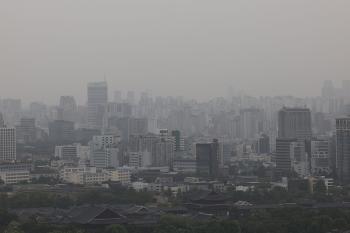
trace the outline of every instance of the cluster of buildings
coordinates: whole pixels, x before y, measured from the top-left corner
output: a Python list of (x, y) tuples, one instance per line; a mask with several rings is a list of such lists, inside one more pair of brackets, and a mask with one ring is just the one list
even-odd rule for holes
[[(110, 181), (132, 186), (132, 177), (144, 172), (155, 170), (204, 178), (210, 180), (237, 175), (256, 175), (258, 169), (265, 169), (264, 173), (274, 181), (282, 177), (298, 177), (302, 179), (313, 177), (324, 177), (335, 178), (339, 184), (350, 184), (350, 153), (349, 144), (350, 116), (350, 98), (347, 94), (348, 82), (344, 81), (343, 86), (339, 91), (328, 80), (323, 87), (321, 96), (312, 98), (296, 98), (288, 96), (270, 97), (230, 96), (226, 98), (217, 98), (205, 103), (184, 99), (180, 97), (152, 97), (146, 93), (142, 93), (138, 101), (134, 92), (128, 92), (124, 99), (121, 91), (116, 91), (113, 100), (109, 98), (108, 86), (106, 82), (88, 83), (87, 88), (87, 104), (80, 107), (72, 96), (62, 96), (57, 106), (49, 106), (37, 102), (31, 103), (27, 109), (22, 109), (20, 100), (8, 99), (0, 100), (0, 151), (0, 162), (7, 165), (0, 171), (1, 180), (7, 184), (29, 182), (33, 177), (40, 178), (40, 170), (45, 178), (56, 178), (61, 182), (80, 184), (99, 184)], [(22, 169), (19, 161), (26, 161), (32, 164), (39, 160), (45, 164)], [(150, 182), (136, 181), (135, 186), (153, 188)], [(14, 169), (4, 168), (13, 164)]]

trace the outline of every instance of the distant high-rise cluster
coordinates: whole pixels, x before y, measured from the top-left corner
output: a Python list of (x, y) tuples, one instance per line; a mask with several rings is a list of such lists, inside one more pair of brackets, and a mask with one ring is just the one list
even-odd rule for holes
[[(78, 103), (72, 95), (60, 95), (57, 105), (51, 106), (41, 102), (33, 102), (24, 107), (19, 99), (0, 99), (0, 146), (0, 161), (4, 162), (45, 160), (50, 162), (50, 166), (63, 172), (62, 179), (74, 183), (84, 183), (103, 182), (109, 179), (118, 180), (120, 174), (129, 174), (126, 168), (138, 173), (154, 170), (171, 173), (181, 173), (191, 176), (215, 180), (221, 177), (242, 177), (257, 176), (272, 180), (287, 177), (303, 179), (309, 177), (328, 177), (335, 178), (339, 184), (350, 184), (350, 163), (348, 130), (350, 110), (350, 81), (344, 81), (339, 89), (330, 81), (326, 81), (318, 97), (299, 98), (290, 96), (256, 97), (230, 92), (229, 98), (217, 98), (204, 102), (177, 97), (169, 97), (153, 96), (147, 92), (122, 91), (116, 90), (113, 98), (109, 99), (107, 81), (87, 83), (87, 100), (85, 104)], [(125, 178), (126, 184), (130, 180)]]

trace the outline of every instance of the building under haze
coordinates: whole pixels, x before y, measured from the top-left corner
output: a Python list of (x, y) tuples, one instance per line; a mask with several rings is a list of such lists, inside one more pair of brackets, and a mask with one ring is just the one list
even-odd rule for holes
[(1, 162), (8, 161), (12, 161), (16, 160), (16, 132), (15, 128), (7, 128), (4, 122), (2, 114), (0, 112), (0, 160)]
[(213, 142), (209, 143), (200, 143), (196, 144), (196, 163), (197, 171), (198, 175), (210, 176), (214, 177), (218, 176), (219, 172), (219, 167), (220, 155), (219, 144), (217, 139), (214, 139)]
[(59, 107), (62, 111), (62, 120), (75, 122), (77, 119), (77, 105), (75, 100), (73, 96), (61, 96), (60, 98), (60, 102)]
[(350, 117), (346, 117), (348, 118), (342, 118), (336, 119), (336, 169), (337, 177), (342, 184), (349, 184), (350, 182)]
[(90, 128), (92, 128), (101, 129), (103, 126), (105, 109), (108, 101), (108, 91), (107, 82), (96, 82), (94, 83), (89, 83), (87, 89), (88, 103), (87, 101), (88, 109), (88, 124)]
[(309, 109), (305, 108), (288, 108), (284, 107), (279, 111), (278, 120), (278, 138), (295, 138), (299, 140), (303, 141), (312, 137), (312, 136), (311, 113)]
[(74, 140), (74, 123), (69, 121), (56, 120), (56, 121), (50, 123), (49, 126), (49, 137), (50, 141), (56, 144), (68, 144), (73, 142)]
[(16, 125), (16, 132), (17, 140), (18, 142), (27, 144), (28, 143), (34, 143), (36, 140), (36, 130), (35, 119), (33, 118), (21, 118), (20, 123), (17, 127)]

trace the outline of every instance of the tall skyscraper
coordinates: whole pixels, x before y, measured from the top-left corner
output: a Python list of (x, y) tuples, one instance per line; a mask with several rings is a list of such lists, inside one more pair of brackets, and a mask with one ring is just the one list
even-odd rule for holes
[(108, 101), (108, 90), (107, 83), (105, 82), (96, 82), (94, 83), (90, 83), (89, 82), (87, 91), (88, 99), (88, 124), (90, 128), (95, 128), (99, 129), (103, 127), (105, 109)]
[(0, 114), (0, 161), (12, 161), (16, 160), (16, 133), (15, 128), (7, 128), (5, 124), (1, 113)]
[(23, 143), (32, 143), (36, 141), (36, 132), (35, 119), (33, 118), (21, 118), (20, 123), (20, 125), (16, 126), (16, 131), (17, 141)]
[(279, 111), (278, 122), (278, 138), (295, 138), (301, 141), (303, 141), (307, 139), (311, 139), (312, 135), (311, 114), (310, 110), (306, 108), (288, 108), (284, 107)]
[(217, 139), (214, 139), (212, 143), (200, 143), (196, 144), (196, 155), (197, 173), (200, 175), (206, 175), (214, 177), (218, 176), (219, 172), (219, 163), (220, 159), (219, 148), (219, 144)]
[(281, 173), (286, 173), (290, 172), (292, 168), (291, 153), (291, 144), (294, 142), (296, 142), (296, 139), (286, 138), (277, 138), (276, 141), (276, 155), (275, 159), (276, 163), (276, 170)]
[(75, 122), (77, 117), (77, 107), (76, 102), (73, 96), (61, 96), (60, 98), (60, 102), (59, 106), (62, 111), (62, 120)]
[(5, 126), (4, 118), (3, 117), (2, 113), (0, 113), (0, 128), (4, 128)]
[(241, 137), (245, 139), (252, 139), (258, 137), (259, 134), (262, 130), (262, 113), (260, 109), (252, 108), (248, 108), (246, 109), (242, 109), (240, 112)]
[(348, 118), (342, 118), (336, 119), (336, 170), (337, 176), (339, 180), (342, 184), (349, 184), (350, 182), (350, 117), (346, 117)]
[(312, 140), (311, 143), (311, 171), (313, 175), (322, 175), (329, 174), (331, 171), (331, 167), (330, 148), (330, 144), (329, 139), (321, 139), (317, 140)]
[(336, 94), (336, 91), (332, 81), (330, 80), (325, 80), (322, 89), (322, 93), (321, 93), (323, 98), (328, 99), (334, 98)]

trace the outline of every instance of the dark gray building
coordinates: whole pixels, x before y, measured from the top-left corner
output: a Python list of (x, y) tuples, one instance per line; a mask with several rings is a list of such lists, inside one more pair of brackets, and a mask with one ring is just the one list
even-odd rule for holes
[(350, 117), (346, 117), (348, 118), (342, 118), (336, 119), (336, 169), (337, 177), (342, 184), (349, 184), (350, 182)]
[(54, 143), (57, 144), (68, 144), (73, 142), (74, 140), (74, 123), (69, 121), (57, 120), (55, 121), (50, 123), (49, 126), (49, 140)]
[(202, 175), (215, 177), (218, 176), (219, 172), (219, 163), (220, 159), (219, 144), (217, 139), (214, 139), (212, 143), (200, 143), (196, 144), (196, 157), (197, 171), (198, 175)]
[(275, 158), (276, 164), (276, 170), (281, 173), (289, 172), (291, 171), (292, 163), (290, 154), (291, 152), (291, 143), (297, 141), (296, 139), (286, 138), (277, 138), (276, 141), (276, 154)]
[(288, 108), (284, 107), (279, 111), (278, 116), (278, 138), (295, 138), (301, 141), (303, 141), (307, 139), (311, 139), (312, 135), (311, 113), (309, 108)]
[(108, 101), (108, 90), (107, 83), (105, 82), (97, 82), (95, 83), (89, 83), (87, 89), (88, 103), (88, 124), (90, 128), (94, 128), (98, 129), (102, 128), (103, 124), (103, 119), (105, 111), (106, 106)]

